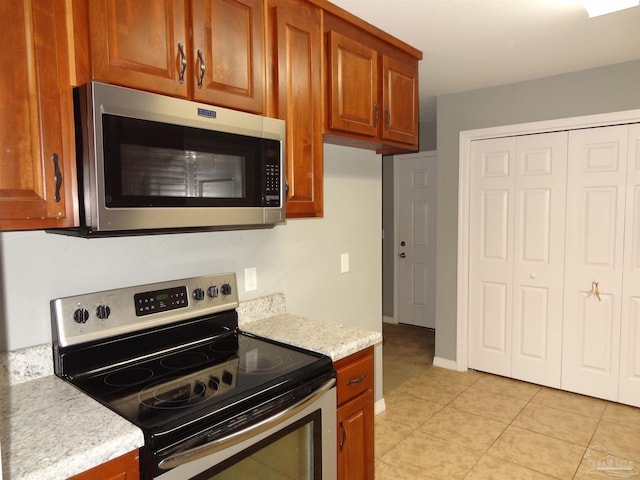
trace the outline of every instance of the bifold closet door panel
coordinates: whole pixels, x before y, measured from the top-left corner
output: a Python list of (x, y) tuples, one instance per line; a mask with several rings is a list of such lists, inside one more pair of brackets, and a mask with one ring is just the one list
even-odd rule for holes
[(516, 139), (515, 188), (513, 319), (512, 342), (512, 377), (535, 383), (558, 388), (561, 378), (563, 285), (566, 203), (567, 148), (568, 138), (567, 131), (543, 134), (521, 136)]
[(471, 158), (470, 207), (469, 234), (470, 238), (468, 351), (469, 367), (475, 369), (511, 377), (511, 350), (513, 295), (513, 259), (515, 143), (515, 138), (502, 138), (472, 142)]
[(613, 400), (618, 398), (621, 308), (622, 304), (622, 276), (625, 216), (625, 196), (628, 132), (628, 126), (616, 126), (571, 131), (569, 135), (569, 149), (565, 265), (562, 372), (562, 389)]
[(476, 141), (472, 145), (472, 167), (470, 197), (470, 261), (469, 364), (471, 368), (556, 387), (560, 385), (564, 229), (566, 185), (567, 133), (555, 133)]
[(640, 125), (629, 126), (629, 133), (626, 192), (625, 229), (621, 332), (620, 351), (620, 370), (619, 401), (628, 404), (640, 407)]

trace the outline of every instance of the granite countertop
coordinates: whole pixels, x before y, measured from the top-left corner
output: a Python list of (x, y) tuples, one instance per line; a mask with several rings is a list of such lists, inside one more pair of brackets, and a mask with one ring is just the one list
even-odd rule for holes
[(315, 320), (295, 315), (285, 313), (255, 321), (240, 324), (241, 330), (247, 332), (277, 340), (287, 344), (304, 348), (328, 355), (332, 360), (336, 361), (382, 341), (382, 333), (328, 322)]
[[(132, 424), (53, 374), (51, 345), (40, 345), (23, 351), (0, 355), (0, 435), (2, 457), (2, 478), (9, 480), (56, 480), (68, 478), (138, 448), (144, 444), (143, 433)], [(282, 293), (240, 303), (238, 310), (240, 330), (325, 354), (335, 361), (382, 341), (381, 333), (333, 323), (318, 321), (286, 313)]]
[(69, 477), (136, 449), (144, 444), (142, 432), (132, 424), (56, 376), (50, 375), (9, 386), (0, 386), (0, 430), (3, 477), (9, 480), (55, 480)]

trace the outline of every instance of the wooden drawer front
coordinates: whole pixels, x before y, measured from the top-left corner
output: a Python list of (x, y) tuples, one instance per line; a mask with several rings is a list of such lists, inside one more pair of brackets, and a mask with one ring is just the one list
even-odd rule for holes
[(368, 355), (342, 366), (338, 363), (337, 368), (337, 401), (339, 405), (345, 402), (361, 393), (373, 388), (374, 378), (374, 368), (373, 355)]

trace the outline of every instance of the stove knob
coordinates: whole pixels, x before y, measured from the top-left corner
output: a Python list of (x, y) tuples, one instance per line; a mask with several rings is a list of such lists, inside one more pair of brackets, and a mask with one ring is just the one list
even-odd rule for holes
[(96, 310), (96, 315), (98, 318), (103, 320), (108, 318), (110, 315), (110, 307), (107, 305), (99, 305)]
[(223, 295), (230, 295), (232, 291), (232, 288), (230, 284), (226, 283), (221, 286), (221, 291)]
[(220, 381), (218, 377), (211, 375), (209, 379), (209, 386), (212, 390), (216, 390), (217, 392), (220, 382)]
[(89, 311), (83, 308), (79, 308), (74, 311), (73, 318), (76, 323), (80, 323), (81, 324), (86, 323), (89, 317)]
[(209, 297), (213, 298), (218, 297), (219, 293), (219, 290), (217, 286), (210, 286), (207, 291)]
[(200, 288), (198, 288), (194, 290), (192, 294), (194, 299), (197, 300), (203, 300), (205, 295), (203, 290)]

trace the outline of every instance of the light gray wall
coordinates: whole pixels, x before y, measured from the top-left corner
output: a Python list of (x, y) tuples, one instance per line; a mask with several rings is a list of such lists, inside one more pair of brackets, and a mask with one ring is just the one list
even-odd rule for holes
[[(119, 287), (226, 271), (237, 272), (240, 301), (277, 292), (284, 292), (289, 313), (377, 331), (381, 331), (381, 157), (370, 151), (325, 145), (325, 218), (293, 220), (270, 230), (200, 233), (96, 239), (89, 240), (49, 234), (41, 231), (27, 232), (7, 232), (0, 234), (0, 352), (51, 342), (49, 299)], [(244, 288), (244, 267), (257, 266), (258, 291), (246, 292)], [(376, 350), (376, 399), (382, 398), (381, 349), (379, 345)], [(350, 254), (350, 273), (340, 274), (340, 256), (343, 252)]]
[(498, 87), (447, 95), (438, 97), (437, 113), (438, 179), (437, 260), (436, 357), (452, 360), (456, 360), (457, 214), (459, 147), (459, 135), (461, 131), (498, 126), (636, 109), (640, 109), (640, 60), (621, 64)]

